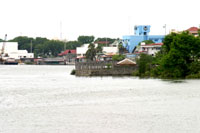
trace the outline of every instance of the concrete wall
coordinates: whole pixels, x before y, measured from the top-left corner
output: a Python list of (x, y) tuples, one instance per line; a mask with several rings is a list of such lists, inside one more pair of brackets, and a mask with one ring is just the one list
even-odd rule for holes
[(119, 66), (115, 64), (118, 62), (111, 62), (113, 61), (108, 62), (102, 61), (104, 62), (78, 62), (75, 64), (76, 72), (76, 76), (108, 76), (112, 75), (110, 76), (125, 75), (131, 75), (133, 71), (135, 71), (137, 68), (137, 66)]

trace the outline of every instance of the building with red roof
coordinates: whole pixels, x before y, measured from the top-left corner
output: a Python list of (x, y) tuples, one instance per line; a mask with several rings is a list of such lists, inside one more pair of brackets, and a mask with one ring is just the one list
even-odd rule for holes
[(63, 52), (57, 55), (62, 56), (69, 54), (76, 54), (76, 50), (68, 50), (70, 49), (66, 50)]
[(199, 28), (195, 27), (190, 27), (190, 28), (185, 31), (187, 31), (191, 34), (197, 36), (198, 34)]
[(68, 49), (69, 50), (66, 50), (63, 52), (57, 55), (62, 56), (64, 56), (62, 57), (66, 60), (66, 64), (68, 64), (75, 63), (76, 57), (76, 50), (72, 50)]

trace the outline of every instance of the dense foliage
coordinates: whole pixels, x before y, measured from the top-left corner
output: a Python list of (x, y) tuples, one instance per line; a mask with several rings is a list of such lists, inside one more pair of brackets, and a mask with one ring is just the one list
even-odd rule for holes
[(96, 48), (94, 43), (90, 43), (90, 46), (89, 44), (88, 49), (86, 53), (86, 59), (91, 60), (89, 61), (93, 61), (100, 58), (98, 57), (102, 54), (103, 50), (102, 46), (100, 45), (99, 44)]
[[(193, 77), (197, 77), (200, 73), (200, 61), (199, 63), (200, 55), (200, 37), (196, 37), (192, 35), (191, 35), (187, 32), (183, 32), (179, 34), (175, 33), (172, 33), (166, 36), (163, 43), (162, 50), (152, 59), (148, 58), (150, 57), (145, 57), (145, 61), (144, 59), (144, 55), (141, 55), (141, 57), (139, 60), (139, 75), (143, 74), (147, 76), (151, 75), (152, 76), (160, 77), (165, 78), (178, 78)], [(143, 64), (140, 63), (143, 62)]]
[(95, 37), (93, 36), (79, 36), (78, 38), (78, 42), (80, 42), (82, 44), (92, 43), (94, 41)]
[(40, 56), (41, 57), (56, 57), (60, 53), (66, 49), (77, 49), (75, 48), (81, 46), (81, 42), (75, 41), (71, 41), (67, 42), (56, 40), (50, 40), (46, 38), (39, 37), (33, 38), (24, 36), (20, 36), (8, 41), (13, 42), (18, 42), (18, 49), (23, 50), (27, 50), (29, 52), (33, 52), (35, 56), (36, 57)]
[(146, 40), (139, 43), (140, 46), (141, 44), (142, 43), (148, 44), (152, 44), (155, 43), (151, 40)]
[(152, 68), (153, 57), (150, 55), (145, 54), (141, 54), (139, 59), (136, 60), (138, 65), (138, 74), (141, 76), (145, 76), (143, 75), (147, 76), (150, 76), (150, 71)]
[(200, 38), (198, 37), (193, 37), (195, 36), (189, 34), (186, 32), (182, 32), (181, 34), (177, 34), (173, 33), (165, 37), (164, 44), (162, 49), (162, 53), (163, 57), (158, 61), (159, 66), (158, 66), (156, 71), (158, 71), (162, 77), (169, 77), (176, 78), (185, 77), (193, 73), (191, 70), (194, 69), (197, 69), (195, 73), (199, 71), (200, 71), (200, 69), (194, 67), (196, 67), (197, 66), (193, 64), (199, 64), (200, 50)]
[(120, 61), (124, 59), (125, 59), (125, 55), (120, 54), (118, 55), (113, 55), (112, 58), (113, 61)]

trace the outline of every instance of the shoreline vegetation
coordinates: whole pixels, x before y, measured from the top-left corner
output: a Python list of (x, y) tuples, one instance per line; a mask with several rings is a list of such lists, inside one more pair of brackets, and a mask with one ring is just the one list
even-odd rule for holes
[(138, 70), (132, 73), (133, 76), (146, 77), (160, 78), (167, 79), (167, 78), (174, 79), (199, 79), (200, 77), (200, 36), (196, 37), (192, 35), (191, 35), (187, 32), (183, 32), (181, 33), (172, 33), (166, 36), (163, 43), (164, 43), (160, 52), (157, 53), (155, 57), (149, 56), (151, 55), (141, 54), (139, 58), (136, 60), (138, 65)]

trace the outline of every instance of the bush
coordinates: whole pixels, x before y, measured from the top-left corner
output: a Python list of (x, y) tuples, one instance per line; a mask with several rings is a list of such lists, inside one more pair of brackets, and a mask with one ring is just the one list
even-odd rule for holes
[(76, 70), (74, 68), (71, 72), (71, 75), (75, 75), (76, 74)]
[(124, 59), (125, 59), (125, 55), (118, 54), (120, 55), (113, 55), (112, 58), (113, 61), (120, 61)]
[(107, 65), (106, 63), (106, 68), (108, 69), (112, 69), (111, 68), (112, 65), (108, 63)]
[(196, 73), (200, 72), (200, 62), (199, 61), (196, 61), (192, 62), (189, 66), (190, 74), (198, 74)]
[(133, 71), (132, 74), (132, 76), (140, 76), (139, 71)]
[(200, 77), (200, 72), (196, 74), (191, 74), (186, 76), (187, 79), (199, 79)]

